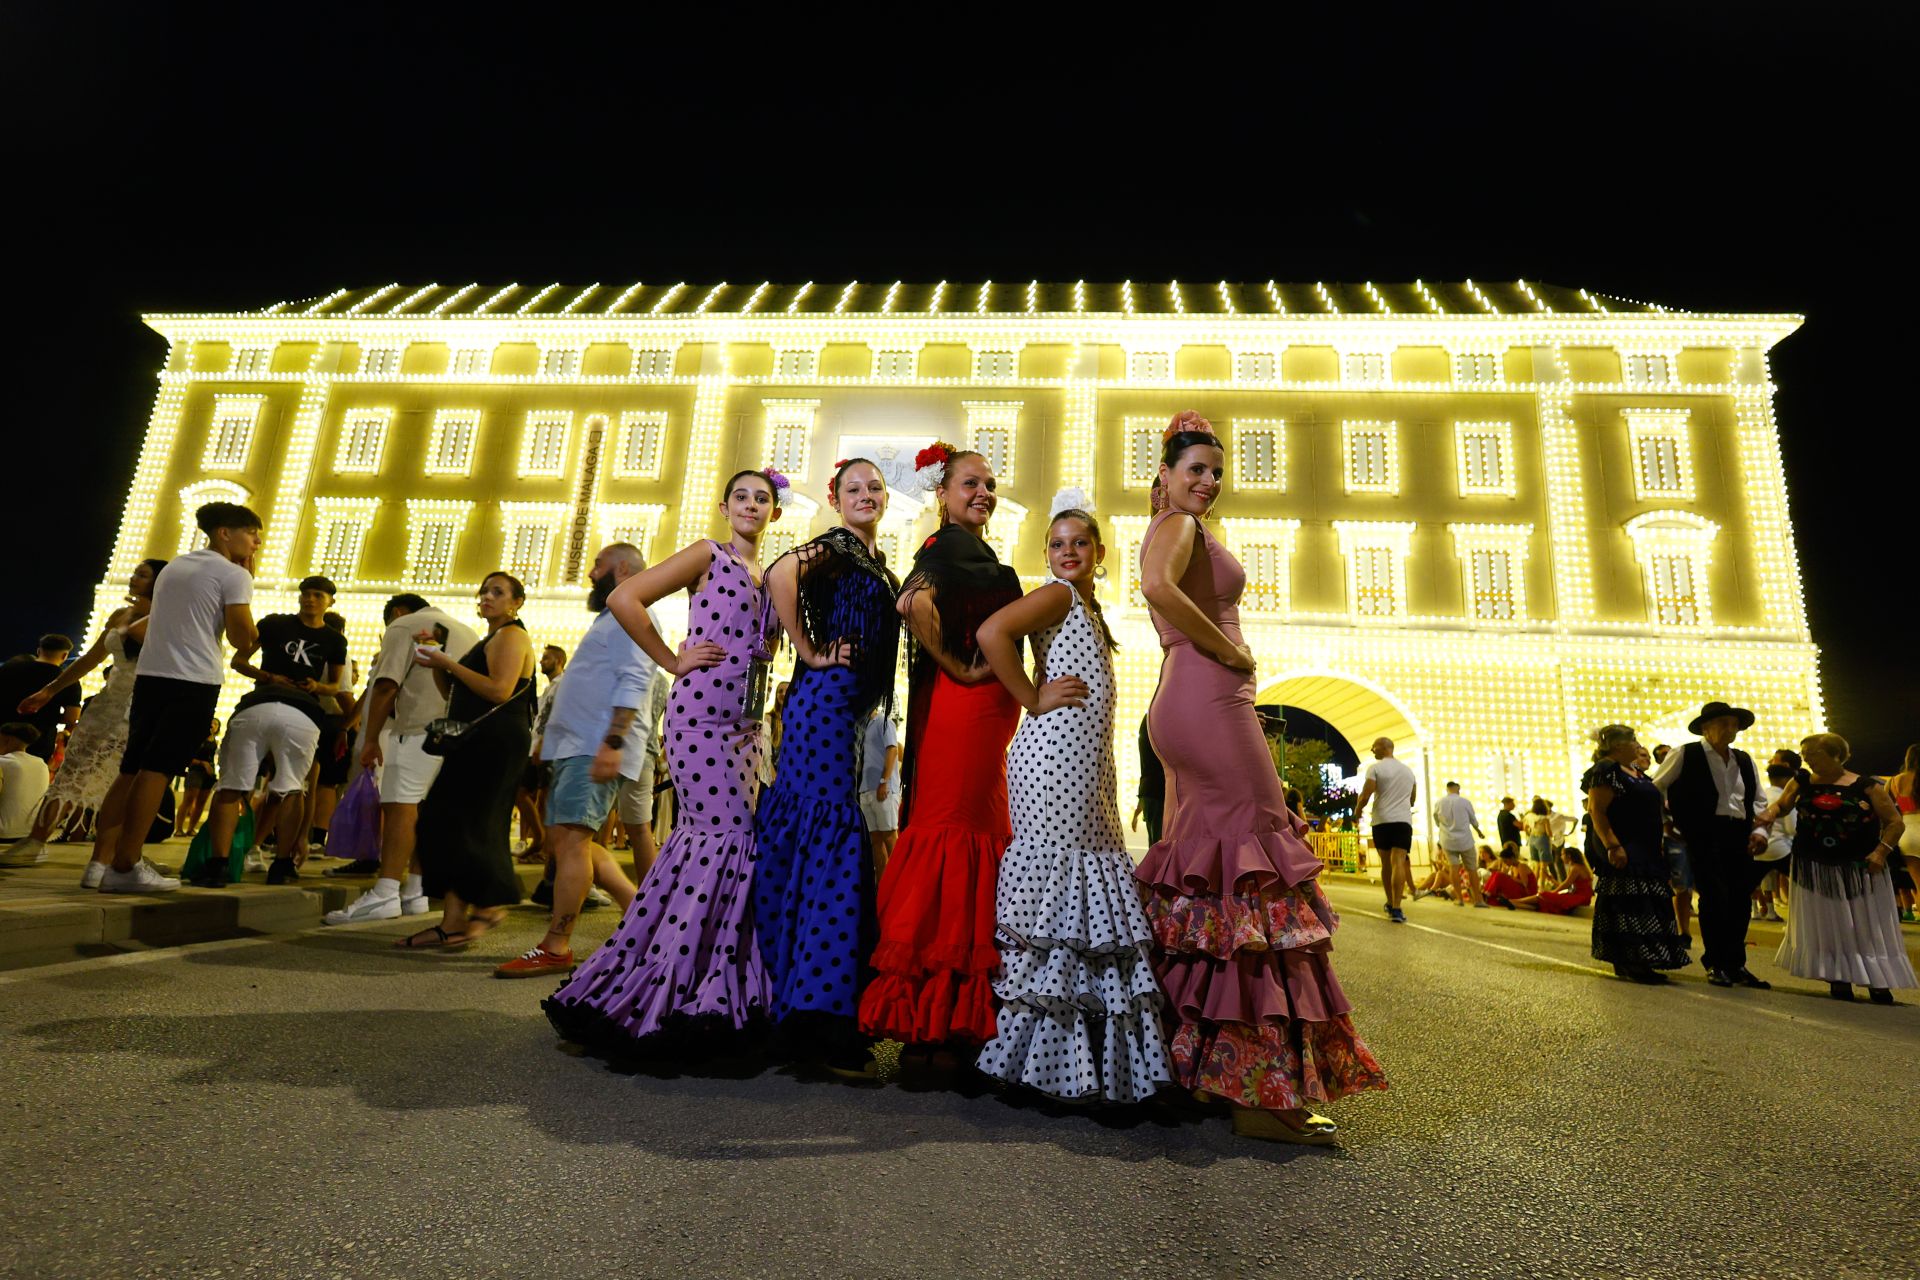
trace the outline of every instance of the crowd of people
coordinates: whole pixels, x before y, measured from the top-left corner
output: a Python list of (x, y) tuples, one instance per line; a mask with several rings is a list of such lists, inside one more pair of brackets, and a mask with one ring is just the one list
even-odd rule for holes
[[(1414, 886), (1408, 860), (1417, 781), (1386, 738), (1375, 741), (1356, 811), (1372, 806), (1372, 838), (1381, 858), (1389, 919), (1406, 922), (1402, 901), (1434, 895), (1478, 908), (1496, 906), (1561, 914), (1592, 906), (1592, 954), (1628, 980), (1655, 985), (1690, 963), (1696, 894), (1702, 964), (1712, 986), (1770, 988), (1746, 963), (1748, 925), (1754, 919), (1788, 923), (1775, 962), (1794, 976), (1826, 981), (1834, 999), (1852, 1000), (1859, 985), (1874, 1003), (1893, 1004), (1892, 990), (1917, 985), (1899, 925), (1915, 921), (1913, 864), (1920, 859), (1919, 745), (1909, 748), (1900, 772), (1885, 780), (1847, 769), (1851, 747), (1839, 734), (1820, 733), (1772, 754), (1763, 771), (1735, 741), (1756, 719), (1747, 709), (1712, 700), (1688, 726), (1698, 739), (1678, 748), (1642, 746), (1631, 726), (1611, 723), (1595, 731), (1593, 763), (1582, 779), (1583, 814), (1577, 819), (1536, 796), (1524, 814), (1513, 797), (1504, 797), (1496, 817), (1499, 848), (1485, 843), (1477, 814), (1457, 783), (1450, 781), (1432, 816), (1438, 849), (1427, 881)], [(1563, 842), (1584, 829), (1580, 848)]]
[[(93, 809), (95, 854), (83, 882), (107, 892), (170, 892), (181, 886), (144, 857), (145, 838), (176, 776), (190, 779), (185, 827), (205, 817), (210, 852), (194, 883), (227, 883), (243, 813), (274, 852), (267, 879), (292, 880), (348, 775), (377, 791), (377, 846), (352, 866), (374, 880), (330, 925), (441, 913), (394, 944), (410, 953), (460, 950), (496, 928), (523, 893), (510, 831), (519, 816), (525, 858), (545, 861), (546, 933), (496, 974), (559, 981), (542, 1006), (561, 1037), (610, 1054), (676, 1058), (755, 1050), (868, 1079), (876, 1040), (899, 1041), (907, 1069), (947, 1072), (970, 1060), (986, 1076), (1069, 1102), (1135, 1103), (1175, 1087), (1228, 1113), (1248, 1137), (1324, 1145), (1336, 1130), (1314, 1107), (1386, 1084), (1330, 964), (1334, 914), (1296, 804), (1289, 806), (1253, 704), (1255, 660), (1238, 626), (1244, 571), (1206, 520), (1225, 483), (1225, 447), (1204, 418), (1187, 411), (1168, 426), (1139, 575), (1165, 661), (1141, 736), (1142, 762), (1165, 790), (1140, 795), (1152, 845), (1138, 866), (1124, 850), (1114, 764), (1115, 641), (1094, 590), (1106, 553), (1099, 522), (1076, 489), (1056, 496), (1046, 531), (1046, 580), (1028, 592), (984, 536), (999, 499), (984, 456), (938, 443), (916, 460), (940, 522), (900, 579), (876, 545), (890, 492), (880, 467), (861, 457), (836, 462), (827, 492), (837, 526), (763, 567), (759, 545), (790, 489), (776, 471), (741, 470), (721, 492), (726, 538), (697, 540), (652, 566), (628, 543), (600, 548), (588, 573), (590, 625), (572, 653), (536, 646), (519, 617), (527, 593), (511, 573), (488, 573), (477, 588), (478, 629), (409, 592), (387, 601), (383, 636), (360, 698), (326, 578), (301, 582), (298, 613), (252, 618), (252, 566), (262, 522), (244, 506), (213, 502), (196, 513), (207, 547), (141, 568), (89, 657), (64, 669), (44, 651), (9, 703), (36, 716), (73, 688), (86, 662), (113, 661), (108, 684), (66, 744), (81, 768), (59, 802)], [(1915, 984), (1899, 940), (1886, 843), (1914, 810), (1912, 768), (1894, 791), (1845, 771), (1845, 744), (1820, 734), (1778, 793), (1762, 793), (1750, 760), (1730, 745), (1747, 713), (1713, 704), (1692, 743), (1652, 771), (1627, 727), (1601, 729), (1587, 791), (1585, 851), (1562, 847), (1575, 822), (1544, 801), (1502, 803), (1492, 850), (1471, 801), (1451, 782), (1433, 814), (1443, 855), (1426, 885), (1412, 885), (1414, 775), (1381, 738), (1364, 787), (1393, 921), (1419, 895), (1558, 913), (1593, 904), (1595, 955), (1640, 982), (1686, 962), (1667, 859), (1682, 844), (1698, 886), (1705, 959), (1715, 983), (1757, 985), (1742, 950), (1755, 851), (1790, 830), (1789, 971), (1885, 990)], [(574, 952), (574, 923), (596, 894), (622, 912), (610, 939), (589, 957)], [(228, 668), (254, 679), (214, 744), (206, 733)], [(675, 594), (687, 599), (687, 636), (670, 645), (651, 606)], [(34, 724), (0, 726), (8, 760), (39, 745)], [(50, 831), (37, 826), (0, 860), (36, 860)], [(770, 665), (782, 643), (793, 648), (792, 681), (770, 691)], [(905, 734), (896, 728), (894, 672), (906, 643)], [(633, 851), (631, 879), (611, 848), (617, 829)]]

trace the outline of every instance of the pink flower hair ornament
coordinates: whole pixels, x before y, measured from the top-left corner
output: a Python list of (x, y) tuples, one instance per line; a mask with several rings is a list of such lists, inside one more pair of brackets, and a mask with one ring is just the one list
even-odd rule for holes
[(1169, 425), (1163, 434), (1163, 442), (1176, 434), (1184, 432), (1203, 432), (1210, 435), (1216, 435), (1211, 422), (1193, 410), (1184, 410), (1173, 415)]

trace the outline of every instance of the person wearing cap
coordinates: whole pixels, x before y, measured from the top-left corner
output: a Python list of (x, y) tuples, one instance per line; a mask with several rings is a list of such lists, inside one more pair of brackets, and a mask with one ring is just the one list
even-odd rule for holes
[(1753, 974), (1745, 964), (1750, 898), (1766, 868), (1754, 860), (1747, 847), (1755, 813), (1765, 802), (1757, 769), (1748, 753), (1732, 746), (1738, 734), (1751, 727), (1756, 718), (1750, 710), (1711, 700), (1687, 728), (1700, 738), (1668, 753), (1651, 778), (1665, 796), (1667, 809), (1686, 846), (1697, 893), (1703, 962), (1712, 985), (1769, 988), (1771, 984)]

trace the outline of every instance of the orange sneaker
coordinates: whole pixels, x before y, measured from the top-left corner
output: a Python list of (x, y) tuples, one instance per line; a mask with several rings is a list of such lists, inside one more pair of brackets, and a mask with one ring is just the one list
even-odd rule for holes
[(530, 978), (550, 975), (563, 976), (572, 972), (577, 966), (577, 959), (570, 953), (551, 953), (542, 946), (537, 946), (527, 952), (498, 966), (493, 975), (498, 978)]

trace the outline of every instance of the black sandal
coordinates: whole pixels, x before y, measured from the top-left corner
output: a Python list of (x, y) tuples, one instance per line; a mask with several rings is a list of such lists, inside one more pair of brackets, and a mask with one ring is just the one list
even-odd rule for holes
[[(400, 939), (393, 944), (394, 949), (416, 949), (427, 950), (456, 948), (470, 942), (471, 938), (465, 934), (450, 934), (439, 924)], [(422, 941), (428, 934), (435, 935), (431, 940)]]

